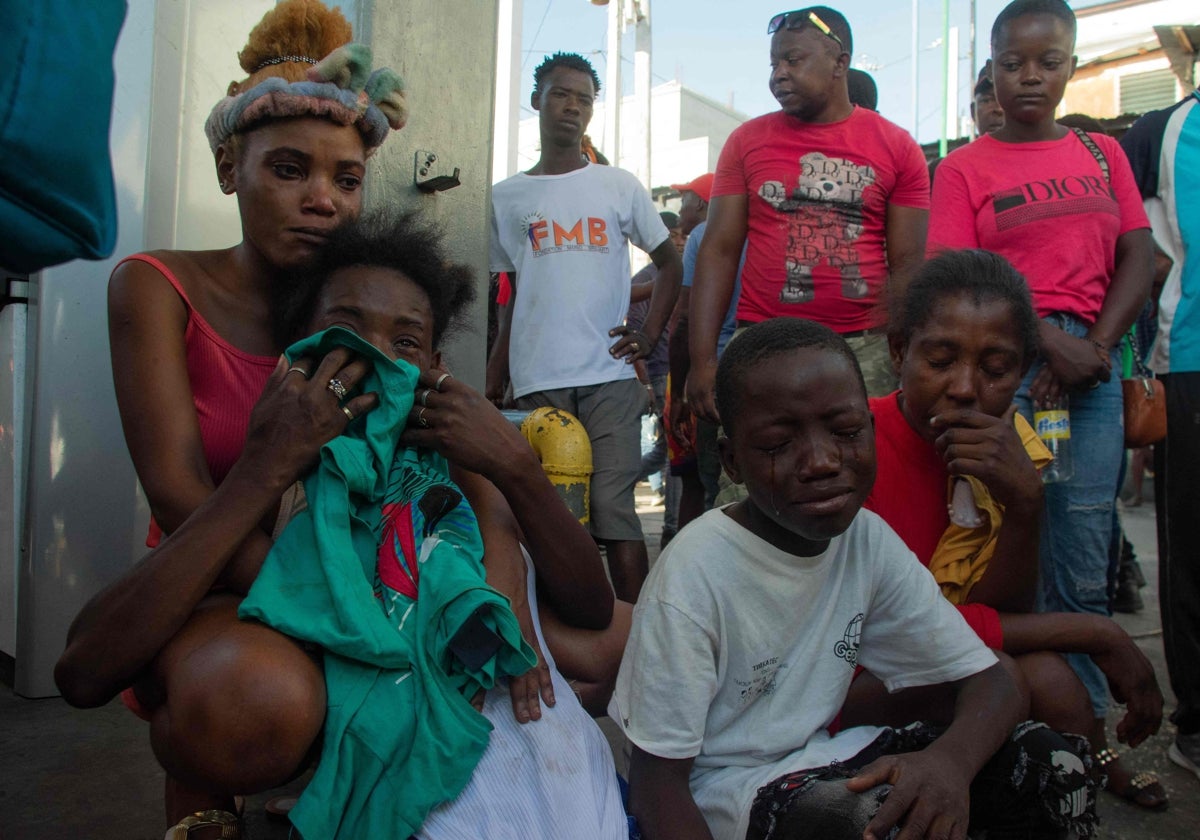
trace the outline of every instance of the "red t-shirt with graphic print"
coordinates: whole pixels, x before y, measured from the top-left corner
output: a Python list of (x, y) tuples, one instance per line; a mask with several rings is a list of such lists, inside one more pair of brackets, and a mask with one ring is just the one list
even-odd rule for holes
[(1116, 239), (1127, 231), (1150, 226), (1127, 159), (1118, 143), (1105, 135), (1090, 134), (1109, 164), (1111, 185), (1105, 181), (1099, 162), (1078, 136), (1071, 132), (1059, 140), (1007, 144), (987, 135), (951, 153), (936, 170), (927, 251), (931, 255), (943, 249), (981, 248), (1004, 255), (1026, 278), (1039, 317), (1056, 312), (1072, 314), (1090, 325), (1096, 320), (1114, 272)]
[(755, 323), (776, 316), (802, 317), (820, 322), (842, 334), (879, 326), (886, 321), (881, 295), (888, 276), (885, 233), (888, 204), (921, 209), (929, 208), (929, 185), (926, 164), (920, 149), (907, 132), (874, 112), (856, 107), (848, 119), (828, 124), (806, 123), (779, 111), (746, 122), (731, 134), (719, 156), (712, 196), (746, 194), (748, 201), (747, 246), (737, 318)]

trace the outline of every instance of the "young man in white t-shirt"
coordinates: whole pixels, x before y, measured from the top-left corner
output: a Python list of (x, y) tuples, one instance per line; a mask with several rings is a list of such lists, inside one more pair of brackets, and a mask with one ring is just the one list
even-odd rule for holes
[[(939, 593), (937, 584), (880, 518), (860, 508), (875, 480), (873, 426), (861, 374), (848, 344), (825, 326), (785, 317), (758, 324), (731, 342), (719, 366), (717, 388), (726, 437), (720, 441), (724, 468), (749, 491), (749, 499), (710, 512), (680, 533), (655, 565), (638, 602), (610, 713), (633, 743), (630, 809), (648, 840), (792, 838), (790, 827), (853, 813), (845, 837), (884, 837), (894, 824), (906, 827), (905, 837), (966, 837), (970, 784), (1027, 711), (1027, 697)], [(890, 690), (945, 683), (943, 730), (914, 735), (866, 726), (830, 733), (858, 664), (880, 677)], [(838, 761), (857, 771), (820, 779), (788, 775)], [(1048, 806), (1057, 809), (1083, 796), (1073, 790)], [(824, 829), (810, 836), (842, 837)], [(833, 802), (822, 812), (817, 799)]]
[[(632, 492), (640, 471), (640, 421), (648, 396), (638, 382), (632, 363), (648, 356), (659, 340), (678, 295), (682, 271), (679, 255), (646, 189), (627, 171), (587, 162), (580, 148), (600, 85), (592, 65), (576, 54), (555, 53), (536, 69), (531, 105), (539, 114), (541, 156), (533, 168), (494, 185), (490, 270), (513, 272), (513, 297), (502, 318), (488, 367), (487, 396), (500, 401), (509, 378), (519, 409), (551, 405), (576, 415), (588, 432), (592, 448), (590, 531), (605, 549), (617, 597), (635, 601), (649, 562)], [(624, 326), (630, 299), (629, 241), (648, 253), (658, 271), (648, 313), (639, 330)]]

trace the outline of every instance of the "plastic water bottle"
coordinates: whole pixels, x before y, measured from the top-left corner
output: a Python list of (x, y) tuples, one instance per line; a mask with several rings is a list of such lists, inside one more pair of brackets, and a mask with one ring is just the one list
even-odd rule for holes
[(1069, 404), (1067, 396), (1063, 395), (1054, 403), (1043, 406), (1034, 412), (1034, 425), (1037, 435), (1054, 456), (1054, 460), (1042, 470), (1041, 477), (1045, 484), (1065, 482), (1073, 477)]

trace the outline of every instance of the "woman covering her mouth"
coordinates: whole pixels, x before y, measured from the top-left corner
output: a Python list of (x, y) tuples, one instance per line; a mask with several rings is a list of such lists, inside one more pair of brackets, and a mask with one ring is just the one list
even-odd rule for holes
[[(232, 83), (205, 123), (220, 191), (237, 199), (243, 238), (232, 247), (199, 251), (164, 250), (134, 255), (118, 265), (109, 283), (110, 342), (116, 394), (128, 447), (153, 516), (147, 544), (152, 547), (181, 529), (241, 460), (253, 408), (281, 357), (272, 319), (286, 277), (315, 258), (332, 228), (359, 215), (367, 161), (392, 129), (403, 128), (407, 114), (402, 82), (392, 70), (372, 70), (370, 49), (352, 42), (352, 29), (342, 14), (315, 0), (288, 0), (275, 6), (254, 29), (238, 58), (247, 78)], [(166, 808), (169, 822), (201, 809), (233, 810), (232, 796), (293, 772), (321, 721), (283, 721), (261, 735), (275, 741), (251, 760), (232, 760), (216, 745), (197, 748), (191, 737), (213, 745), (231, 741), (229, 733), (212, 729), (220, 711), (187, 720), (206, 688), (202, 650), (218, 638), (228, 651), (255, 648), (258, 674), (281, 668), (290, 676), (262, 687), (263, 702), (313, 687), (311, 659), (296, 644), (241, 625), (229, 600), (248, 589), (271, 544), (272, 509), (223, 561), (212, 544), (205, 560), (186, 569), (144, 561), (83, 610), (72, 629), (68, 648), (55, 673), (65, 697), (75, 705), (97, 705), (119, 692), (132, 710), (151, 721), (151, 741), (167, 773)], [(334, 406), (296, 434), (302, 441), (339, 434), (347, 418)], [(353, 382), (367, 367), (348, 353), (330, 354), (325, 361), (342, 381)], [(363, 395), (348, 404), (351, 411), (369, 411), (375, 397)], [(207, 690), (228, 691), (229, 685), (208, 678)]]

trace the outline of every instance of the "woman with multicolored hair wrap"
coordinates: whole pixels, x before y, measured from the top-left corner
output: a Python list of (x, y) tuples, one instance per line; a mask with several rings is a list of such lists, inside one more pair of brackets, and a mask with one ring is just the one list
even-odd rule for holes
[[(222, 190), (238, 197), (244, 239), (231, 249), (195, 252), (163, 251), (132, 256), (117, 268), (110, 284), (110, 328), (117, 395), (129, 448), (154, 516), (149, 544), (158, 547), (121, 579), (90, 600), (73, 624), (55, 675), (64, 697), (75, 706), (100, 706), (116, 694), (151, 723), (151, 743), (167, 774), (167, 814), (173, 838), (223, 825), (226, 838), (237, 836), (234, 796), (276, 787), (312, 763), (326, 714), (326, 689), (317, 651), (259, 623), (237, 621), (237, 611), (283, 523), (300, 508), (290, 487), (317, 463), (319, 449), (379, 403), (362, 385), (369, 363), (342, 347), (288, 364), (278, 355), (291, 339), (284, 317), (298, 298), (295, 279), (306, 277), (360, 210), (366, 159), (406, 117), (402, 86), (391, 71), (369, 72), (370, 56), (352, 37), (344, 18), (313, 0), (289, 0), (276, 6), (255, 29), (239, 58), (250, 78), (233, 84), (205, 124)], [(489, 434), (480, 424), (481, 396), (442, 370), (427, 371), (421, 415), (438, 418), (426, 444), (463, 468), (455, 478), (478, 516), (488, 583), (509, 598), (524, 636), (539, 654), (537, 667), (507, 682), (516, 725), (538, 720), (555, 699), (550, 668), (541, 652), (520, 539), (528, 545), (538, 572), (537, 605), (558, 662), (585, 706), (594, 713), (605, 707), (628, 628), (629, 605), (615, 606), (595, 543), (557, 500), (543, 474), (506, 448), (495, 424), (516, 434), (496, 413)], [(409, 258), (426, 253), (425, 271), (445, 290), (457, 283), (447, 255), (419, 233), (392, 237)], [(479, 452), (504, 455), (479, 464)]]
[[(203, 251), (158, 251), (134, 255), (118, 265), (109, 284), (110, 338), (116, 393), (129, 449), (153, 515), (149, 544), (201, 524), (226, 476), (247, 473), (241, 458), (249, 429), (269, 424), (279, 430), (280, 463), (314, 462), (321, 446), (378, 403), (374, 394), (353, 395), (343, 405), (324, 390), (331, 378), (349, 390), (367, 373), (367, 363), (341, 348), (313, 362), (317, 377), (290, 400), (259, 398), (282, 357), (272, 320), (292, 273), (313, 261), (333, 229), (359, 215), (367, 158), (407, 118), (402, 82), (389, 70), (370, 71), (370, 49), (351, 42), (351, 27), (342, 14), (315, 0), (289, 0), (274, 7), (253, 30), (238, 59), (249, 77), (233, 84), (205, 123), (221, 191), (237, 197), (243, 239), (233, 247)], [(234, 811), (233, 796), (278, 785), (300, 770), (323, 722), (324, 688), (320, 667), (304, 649), (280, 633), (236, 619), (237, 606), (269, 550), (276, 513), (273, 509), (228, 545), (238, 524), (223, 520), (201, 537), (204, 548), (181, 564), (178, 553), (155, 551), (86, 606), (73, 625), (55, 676), (66, 699), (77, 706), (101, 705), (123, 689), (127, 705), (150, 722), (152, 747), (167, 773), (166, 806), (169, 824), (204, 808)], [(257, 479), (270, 484), (277, 477), (259, 463)]]
[(351, 28), (339, 11), (325, 8), (318, 0), (293, 0), (273, 8), (254, 30), (239, 59), (249, 78), (229, 85), (229, 94), (215, 105), (205, 124), (221, 191), (237, 197), (244, 239), (232, 248), (208, 251), (157, 251), (131, 256), (117, 266), (110, 284), (110, 329), (117, 395), (129, 446), (155, 517), (148, 544), (157, 544), (161, 529), (171, 532), (227, 473), (239, 453), (250, 411), (281, 351), (273, 330), (271, 313), (288, 293), (288, 273), (311, 262), (335, 227), (359, 215), (366, 162), (392, 129), (403, 127), (407, 114), (402, 83), (390, 69), (370, 70), (370, 49), (350, 42)]

